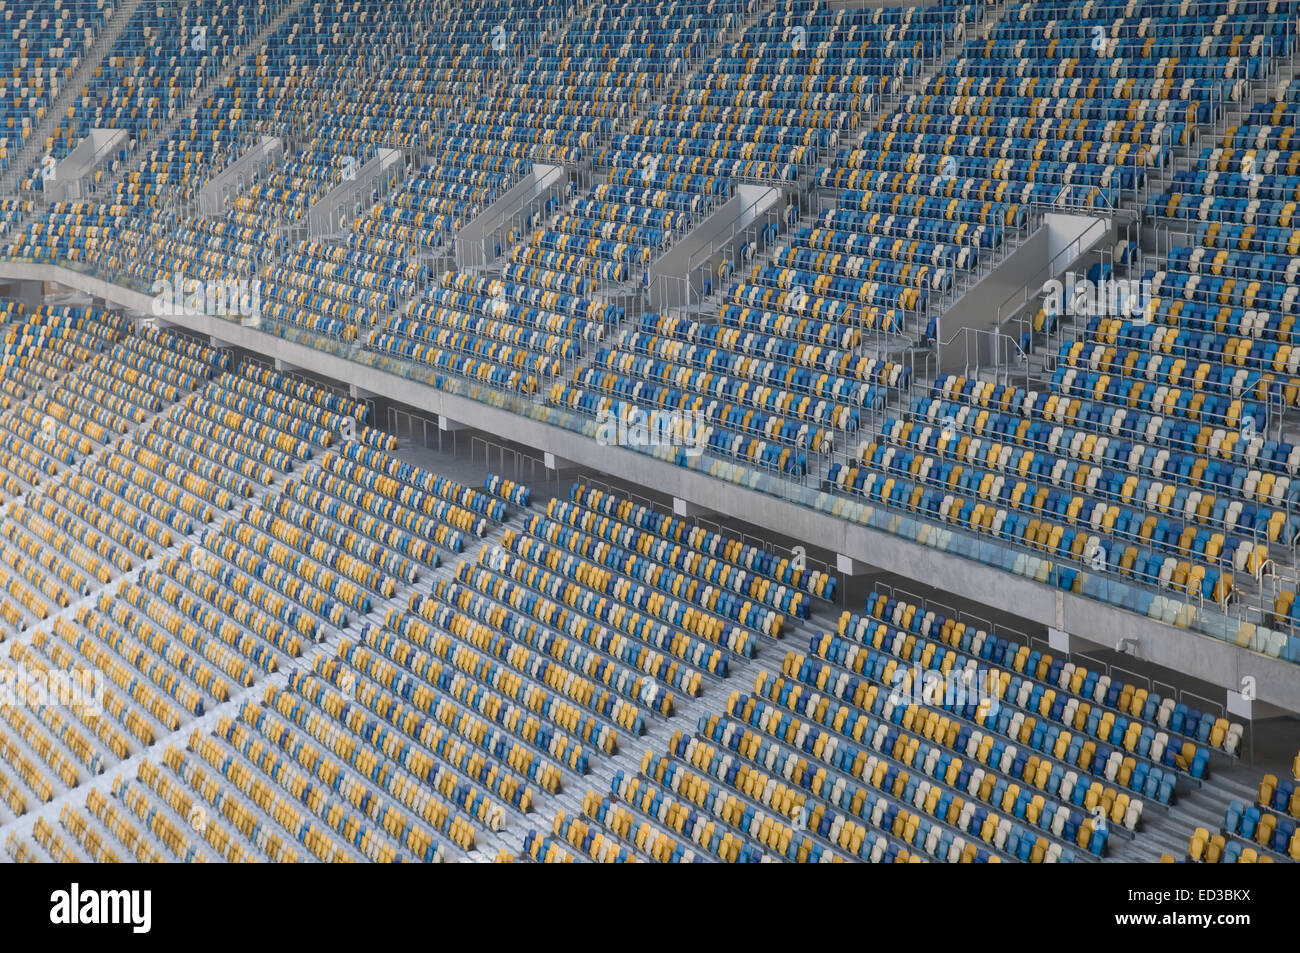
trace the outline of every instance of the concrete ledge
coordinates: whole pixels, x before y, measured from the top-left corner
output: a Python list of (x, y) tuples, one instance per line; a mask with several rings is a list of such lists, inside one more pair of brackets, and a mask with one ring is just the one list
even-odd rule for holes
[[(592, 438), (422, 383), (222, 319), (199, 314), (171, 316), (167, 321), (385, 397), (468, 425), (619, 479), (655, 487), (658, 491), (796, 539), (808, 541), (861, 563), (944, 588), (956, 597), (1011, 612), (1045, 628), (1051, 627), (1100, 645), (1114, 647), (1122, 638), (1138, 643), (1137, 657), (1222, 687), (1226, 691), (1240, 691), (1243, 678), (1253, 677), (1257, 699), (1291, 712), (1300, 712), (1300, 666), (1254, 653), (1200, 633), (1176, 627), (876, 529), (669, 463), (630, 449), (599, 445)], [(82, 290), (128, 308), (148, 311), (151, 297), (62, 266), (0, 262), (0, 279), (47, 280)]]

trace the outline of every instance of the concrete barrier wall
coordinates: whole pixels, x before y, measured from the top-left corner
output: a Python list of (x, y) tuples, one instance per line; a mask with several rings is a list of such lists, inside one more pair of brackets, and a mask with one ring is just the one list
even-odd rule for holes
[(753, 232), (768, 220), (777, 221), (784, 204), (784, 196), (779, 188), (754, 185), (740, 185), (728, 200), (679, 239), (649, 269), (652, 308), (663, 309), (686, 306), (699, 301), (703, 293), (706, 272), (710, 274), (715, 288), (717, 284), (717, 266), (725, 259), (735, 259), (743, 243), (754, 240)]
[(85, 180), (110, 161), (116, 152), (125, 147), (128, 137), (123, 129), (90, 129), (87, 136), (82, 138), (71, 153), (52, 167), (53, 171), (43, 184), (43, 191), (46, 199), (51, 202), (74, 200), (81, 198), (84, 192)]
[(341, 222), (351, 219), (363, 208), (367, 208), (379, 197), (398, 186), (406, 177), (402, 153), (396, 150), (380, 148), (375, 157), (356, 167), (351, 176), (329, 191), (310, 207), (307, 214), (309, 236), (314, 238), (330, 234), (338, 229)]
[(280, 161), (283, 156), (283, 147), (279, 137), (263, 137), (260, 142), (244, 152), (241, 156), (203, 186), (198, 193), (199, 213), (206, 216), (215, 216), (223, 213), (231, 200), (239, 194), (252, 181), (255, 174)]
[(969, 368), (1003, 365), (1015, 356), (1015, 339), (993, 334), (1011, 314), (1006, 308), (1007, 302), (1028, 286), (1038, 285), (1064, 272), (1083, 255), (1113, 233), (1113, 224), (1099, 216), (1049, 213), (1037, 229), (1016, 249), (946, 310), (939, 320), (939, 368), (941, 372), (961, 374)]
[(456, 263), (460, 268), (485, 266), (493, 260), (497, 234), (517, 224), (532, 211), (540, 208), (549, 196), (562, 197), (568, 178), (561, 166), (535, 163), (531, 172), (508, 189), (478, 215), (457, 231), (455, 239)]

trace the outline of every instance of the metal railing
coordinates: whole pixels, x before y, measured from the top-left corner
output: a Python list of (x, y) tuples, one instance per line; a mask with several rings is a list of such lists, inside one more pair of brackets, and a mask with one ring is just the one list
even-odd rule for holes
[(773, 208), (760, 212), (760, 207), (773, 201), (773, 196), (766, 191), (757, 195), (734, 216), (713, 228), (707, 235), (700, 234), (707, 226), (708, 219), (682, 237), (703, 243), (690, 254), (680, 275), (656, 274), (649, 290), (649, 305), (662, 307), (665, 302), (674, 301), (673, 310), (693, 311), (702, 307), (705, 300), (721, 289), (725, 282), (720, 278), (714, 285), (713, 278), (726, 263), (731, 274), (738, 274), (743, 266), (757, 263), (761, 251), (770, 250), (782, 225), (786, 203), (784, 195), (776, 199)]
[[(559, 482), (558, 474), (547, 468), (543, 460), (517, 448), (507, 446), (480, 436), (472, 436), (470, 443), (470, 461), (476, 463), (481, 450), (484, 466), (489, 472), (502, 477), (508, 476), (516, 482), (525, 483), (531, 487), (548, 486)], [(495, 468), (491, 465), (494, 456), (498, 464)], [(542, 479), (537, 478), (540, 469)]]
[(1056, 252), (1021, 289), (1010, 294), (998, 305), (996, 315), (996, 327), (1001, 328), (1009, 321), (1018, 316), (1023, 309), (1042, 292), (1045, 283), (1060, 276), (1070, 264), (1087, 253), (1111, 231), (1112, 224), (1107, 218), (1096, 218), (1085, 230), (1065, 247)]

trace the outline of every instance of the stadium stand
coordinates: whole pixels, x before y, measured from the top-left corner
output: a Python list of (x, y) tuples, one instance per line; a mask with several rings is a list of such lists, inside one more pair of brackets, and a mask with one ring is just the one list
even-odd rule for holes
[[(983, 563), (1018, 584), (1043, 586), (1231, 644), (1237, 658), (1296, 664), (1300, 356), (1290, 339), (1300, 232), (1293, 231), (1296, 0), (1018, 0), (853, 6), (806, 0), (482, 0), (124, 4), (83, 89), (63, 88), (111, 19), (109, 0), (57, 0), (48, 15), (0, 0), (15, 45), (0, 53), (0, 173), (17, 183), (0, 201), (0, 265), (65, 268), (154, 301), (151, 315), (105, 304), (0, 302), (0, 681), (45, 699), (0, 707), (0, 820), (9, 861), (1073, 863), (1150, 860), (1278, 862), (1300, 859), (1298, 780), (1265, 773), (1254, 797), (1241, 783), (1254, 729), (1194, 690), (1065, 651), (884, 576), (865, 582), (777, 543), (594, 475), (561, 485), (399, 441), (390, 402), (246, 345), (278, 339), (593, 438), (608, 420), (664, 413), (680, 440), (654, 457)], [(1108, 216), (1160, 234), (1142, 243), (1109, 237), (1088, 279), (1139, 281), (1152, 295), (1143, 315), (1063, 314), (1035, 290), (997, 332), (1014, 343), (1014, 365), (949, 367), (946, 316), (1060, 215)], [(48, 175), (95, 129), (123, 130), (126, 144), (70, 193), (47, 194)], [(684, 301), (661, 276), (685, 260), (699, 267)], [(34, 168), (5, 167), (41, 135), (47, 147)], [(274, 157), (244, 166), (254, 147), (274, 137)], [(238, 172), (214, 211), (210, 184)]]

